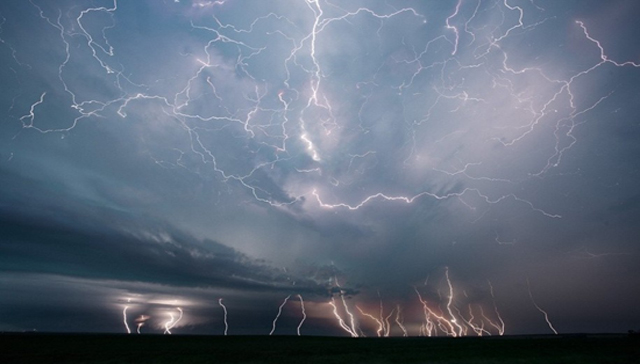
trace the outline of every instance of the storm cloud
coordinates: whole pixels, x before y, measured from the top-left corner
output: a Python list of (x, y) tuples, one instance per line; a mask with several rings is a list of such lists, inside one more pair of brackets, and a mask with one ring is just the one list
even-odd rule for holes
[[(378, 320), (393, 314), (390, 335), (461, 334), (454, 322), (467, 321), (464, 334), (478, 334), (481, 311), (490, 334), (510, 333), (617, 332), (640, 328), (638, 241), (640, 164), (639, 85), (640, 75), (638, 5), (632, 1), (463, 0), (459, 1), (70, 1), (4, 1), (0, 6), (0, 184), (0, 330), (92, 331), (123, 332), (122, 308), (131, 310), (131, 328), (136, 316), (150, 315), (147, 332), (163, 332), (163, 323), (181, 306), (185, 318), (173, 332), (222, 334), (222, 297), (229, 311), (230, 333), (268, 334), (281, 303), (284, 311), (276, 334), (376, 335)], [(438, 313), (449, 318), (431, 328)]]

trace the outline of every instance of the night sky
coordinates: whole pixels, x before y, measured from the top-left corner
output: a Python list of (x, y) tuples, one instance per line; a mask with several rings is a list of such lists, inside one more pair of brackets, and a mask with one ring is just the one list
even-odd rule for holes
[(0, 9), (0, 331), (213, 334), (381, 336), (539, 334), (586, 332), (623, 332), (640, 329), (640, 4), (635, 0), (433, 0), (429, 1), (325, 0), (197, 0), (43, 1), (3, 0)]

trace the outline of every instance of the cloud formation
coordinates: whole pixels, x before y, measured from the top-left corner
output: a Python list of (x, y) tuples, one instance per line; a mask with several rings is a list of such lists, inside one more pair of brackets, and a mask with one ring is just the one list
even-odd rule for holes
[[(479, 333), (501, 334), (501, 318), (507, 333), (551, 332), (537, 307), (546, 310), (559, 331), (623, 331), (638, 325), (640, 305), (631, 288), (637, 286), (638, 148), (637, 104), (640, 63), (632, 35), (637, 33), (634, 2), (473, 0), (426, 3), (421, 1), (170, 1), (32, 2), (0, 4), (1, 109), (0, 140), (0, 278), (5, 291), (21, 287), (19, 298), (0, 300), (0, 306), (14, 318), (0, 321), (7, 330), (28, 330), (47, 317), (43, 329), (57, 331), (122, 331), (121, 310), (128, 304), (137, 315), (151, 315), (158, 331), (180, 301), (186, 315), (174, 332), (220, 333), (219, 299), (236, 311), (236, 333), (265, 333), (286, 296), (280, 333), (295, 334), (303, 312), (297, 294), (307, 299), (306, 334), (376, 335), (377, 321), (391, 314), (386, 330), (392, 335), (463, 334)], [(56, 320), (81, 309), (88, 317), (111, 316), (93, 324), (58, 325)], [(37, 304), (39, 292), (57, 290), (74, 299)], [(28, 300), (38, 307), (27, 312), (17, 305)], [(92, 304), (89, 292), (104, 305)]]

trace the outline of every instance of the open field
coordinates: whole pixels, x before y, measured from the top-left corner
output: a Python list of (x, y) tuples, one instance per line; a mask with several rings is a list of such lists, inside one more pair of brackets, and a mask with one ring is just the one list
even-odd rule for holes
[(640, 363), (640, 339), (634, 336), (620, 335), (513, 336), (509, 337), (463, 338), (339, 338), (331, 337), (199, 336), (76, 334), (0, 334), (0, 363), (284, 363), (437, 363), (582, 363)]

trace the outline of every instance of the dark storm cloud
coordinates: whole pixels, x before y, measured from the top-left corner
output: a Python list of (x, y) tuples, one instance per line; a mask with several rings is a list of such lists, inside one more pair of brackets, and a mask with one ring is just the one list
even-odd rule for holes
[[(262, 262), (248, 257), (232, 248), (209, 239), (199, 240), (174, 228), (168, 223), (156, 222), (121, 211), (95, 206), (30, 179), (14, 175), (5, 169), (2, 174), (3, 193), (0, 208), (0, 226), (4, 236), (0, 248), (0, 269), (7, 272), (31, 272), (53, 274), (64, 274), (78, 277), (159, 283), (181, 286), (200, 286), (257, 290), (290, 290), (290, 277)], [(297, 279), (297, 292), (325, 294), (327, 289), (308, 279)]]
[[(637, 264), (639, 153), (637, 28), (634, 1), (393, 1), (121, 1), (85, 2), (6, 1), (0, 5), (0, 111), (0, 265), (3, 288), (20, 286), (20, 281), (55, 280), (75, 299), (54, 304), (61, 314), (93, 282), (101, 288), (92, 292), (116, 314), (139, 291), (138, 314), (149, 304), (166, 320), (170, 295), (209, 303), (190, 306), (191, 326), (222, 296), (252, 318), (242, 322), (248, 333), (253, 319), (270, 326), (273, 312), (288, 294), (310, 296), (309, 311), (319, 332), (341, 333), (327, 299), (349, 295), (348, 307), (376, 310), (380, 302), (402, 306), (414, 336), (425, 321), (418, 293), (442, 311), (449, 293), (444, 272), (453, 280), (457, 307), (465, 312), (479, 306), (503, 310), (509, 333), (550, 331), (529, 298), (527, 279), (538, 304), (547, 309), (561, 330), (619, 331), (638, 319), (638, 300), (628, 288), (640, 285)], [(20, 297), (3, 306), (12, 312), (43, 287), (29, 282)], [(300, 313), (285, 305), (291, 326)], [(602, 317), (602, 307), (623, 307)], [(117, 330), (106, 320), (101, 330)], [(363, 331), (372, 330), (361, 316)]]

